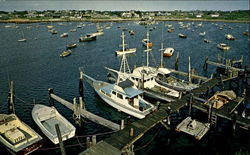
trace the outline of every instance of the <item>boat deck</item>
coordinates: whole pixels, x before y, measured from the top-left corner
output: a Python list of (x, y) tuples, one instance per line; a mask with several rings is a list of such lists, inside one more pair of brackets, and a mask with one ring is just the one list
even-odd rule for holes
[(56, 129), (55, 130), (55, 125), (58, 124), (60, 128), (60, 131), (62, 135), (68, 132), (68, 128), (64, 122), (63, 124), (63, 121), (58, 118), (56, 116), (51, 118), (50, 118), (44, 121), (42, 121), (43, 126), (51, 133), (53, 134), (51, 135), (57, 136)]

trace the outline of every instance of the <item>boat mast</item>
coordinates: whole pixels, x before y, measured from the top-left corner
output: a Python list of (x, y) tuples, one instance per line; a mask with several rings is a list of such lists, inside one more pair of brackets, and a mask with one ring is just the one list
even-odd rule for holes
[(189, 81), (190, 84), (191, 82), (191, 68), (190, 55), (189, 57), (188, 61), (189, 60), (188, 73), (189, 77), (188, 75)]
[(124, 39), (125, 35), (124, 37), (124, 32), (122, 32), (122, 48), (124, 53), (125, 49), (125, 43)]
[(146, 65), (148, 69), (149, 63), (149, 56), (148, 52), (152, 50), (150, 49), (149, 48), (149, 33), (147, 30), (147, 37), (146, 41), (147, 39), (146, 43), (147, 47), (146, 45), (147, 49), (145, 51), (147, 54), (147, 63), (146, 61), (147, 64)]
[(161, 54), (161, 56), (160, 59), (161, 57), (160, 62), (160, 67), (163, 68), (163, 50), (164, 52), (163, 45), (163, 27), (162, 29), (162, 34), (161, 38), (162, 36), (161, 41), (162, 39), (161, 46), (161, 50), (160, 48)]

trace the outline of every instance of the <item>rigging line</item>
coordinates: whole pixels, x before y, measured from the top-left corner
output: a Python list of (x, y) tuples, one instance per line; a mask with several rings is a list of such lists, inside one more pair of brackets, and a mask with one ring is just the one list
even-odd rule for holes
[(111, 134), (116, 132), (118, 131), (107, 131), (109, 132), (100, 133), (87, 135), (80, 136), (76, 136), (80, 138), (93, 136), (96, 135), (97, 136), (102, 135)]
[(85, 147), (83, 146), (78, 138), (78, 136), (75, 136), (79, 144), (83, 149)]
[[(41, 148), (36, 151), (44, 151), (51, 150), (60, 149), (60, 147), (58, 146), (56, 147), (42, 148)], [(65, 148), (72, 147), (79, 146), (79, 144), (74, 144), (70, 145), (66, 145)], [(87, 143), (83, 143), (81, 144), (85, 144)]]
[(134, 151), (137, 151), (142, 149), (148, 146), (155, 138), (159, 133), (161, 128), (163, 127), (161, 126), (160, 126), (156, 133), (152, 138), (150, 141), (149, 141), (144, 145), (138, 148), (134, 149)]
[(22, 102), (26, 104), (36, 105), (34, 103), (30, 103), (23, 100), (15, 95), (13, 96), (17, 97), (15, 98)]

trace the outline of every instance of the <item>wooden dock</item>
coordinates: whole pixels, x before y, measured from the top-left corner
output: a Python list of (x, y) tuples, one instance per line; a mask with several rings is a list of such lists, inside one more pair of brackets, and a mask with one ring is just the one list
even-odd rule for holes
[[(161, 123), (166, 126), (163, 121), (171, 114), (169, 113), (177, 112), (181, 108), (189, 105), (191, 96), (193, 98), (195, 97), (192, 95), (198, 95), (205, 92), (210, 90), (213, 87), (221, 83), (221, 78), (214, 78), (204, 83), (198, 88), (194, 89), (190, 94), (185, 95), (180, 99), (172, 102), (169, 105), (165, 104), (161, 104), (156, 112), (149, 115), (145, 118), (132, 123), (128, 125), (122, 130), (115, 133), (108, 138), (104, 140), (99, 144), (93, 146), (79, 154), (82, 155), (92, 155), (107, 154), (105, 151), (108, 150), (109, 155), (115, 155), (119, 154), (126, 153), (130, 150), (132, 145), (148, 131), (152, 128), (159, 123)], [(243, 100), (243, 98), (239, 97), (232, 104), (230, 103), (225, 106), (222, 110), (213, 110), (212, 113), (217, 115), (217, 116), (231, 120), (235, 119), (237, 123), (247, 128), (244, 129), (249, 129), (250, 121), (239, 117), (233, 118), (233, 113), (236, 108)], [(202, 104), (205, 100), (201, 100), (197, 103), (197, 98), (192, 100), (192, 107), (199, 109), (205, 112), (208, 112), (208, 107)], [(102, 148), (105, 143), (105, 149)], [(120, 152), (116, 150), (122, 151)]]
[[(99, 116), (94, 114), (90, 112), (85, 109), (81, 109), (80, 111), (80, 115), (84, 118), (88, 119), (98, 124), (100, 124), (109, 128), (116, 131), (120, 130), (120, 125), (112, 122)], [(50, 95), (51, 99), (52, 98), (58, 102), (65, 106), (69, 109), (73, 111), (74, 111), (74, 104), (71, 103), (67, 101), (52, 93)]]

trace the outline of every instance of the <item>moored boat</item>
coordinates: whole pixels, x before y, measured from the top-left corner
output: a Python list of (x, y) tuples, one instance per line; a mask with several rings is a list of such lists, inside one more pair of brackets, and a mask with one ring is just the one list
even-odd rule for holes
[(75, 132), (76, 128), (67, 120), (53, 107), (49, 107), (44, 105), (38, 104), (36, 104), (33, 108), (32, 113), (32, 117), (35, 122), (41, 130), (54, 144), (58, 144), (60, 142), (59, 141), (56, 130), (55, 125), (58, 124), (61, 134), (62, 140), (64, 141), (71, 138), (75, 136)]
[(96, 40), (96, 35), (90, 34), (86, 34), (88, 35), (82, 36), (79, 38), (79, 42), (85, 42), (92, 41)]
[(73, 43), (69, 44), (65, 47), (68, 49), (74, 48), (78, 46), (77, 45), (76, 43)]
[(227, 34), (225, 35), (226, 39), (231, 40), (235, 40), (235, 37), (234, 36), (230, 34)]
[(174, 51), (174, 48), (165, 48), (165, 49), (163, 53), (164, 58), (165, 57), (169, 57), (173, 55)]
[(181, 38), (187, 38), (187, 36), (181, 33), (180, 33), (177, 35)]
[(101, 81), (98, 81), (92, 78), (87, 75), (83, 74), (84, 77), (88, 79), (89, 80), (87, 80), (94, 89), (97, 94), (108, 104), (114, 108), (137, 118), (142, 119), (146, 117), (147, 115), (156, 110), (156, 106), (153, 105), (147, 101), (142, 98), (141, 95), (143, 95), (143, 91), (137, 89), (131, 81), (129, 80), (113, 84)]
[(68, 37), (68, 33), (64, 33), (60, 35), (61, 38), (66, 37)]
[(142, 42), (145, 47), (152, 48), (153, 47), (153, 43), (152, 43), (149, 38), (149, 34), (147, 31), (147, 38), (143, 39)]
[(222, 50), (229, 50), (230, 48), (231, 47), (224, 43), (219, 43), (218, 45), (217, 43), (217, 47)]
[(4, 114), (0, 114), (0, 142), (13, 154), (23, 154), (25, 155), (30, 153), (42, 147), (42, 137), (26, 124), (19, 119), (15, 114), (8, 114), (10, 115)]
[(26, 42), (26, 39), (24, 38), (20, 39), (19, 38), (18, 42)]
[(70, 50), (67, 50), (63, 51), (60, 55), (60, 57), (66, 57), (70, 55), (71, 55), (72, 51)]
[(115, 51), (117, 55), (127, 54), (134, 53), (136, 52), (136, 48), (125, 48), (124, 38), (125, 36), (124, 37), (124, 32), (122, 32), (122, 49), (121, 50), (117, 50)]
[(210, 43), (211, 41), (207, 39), (202, 40), (206, 43)]

